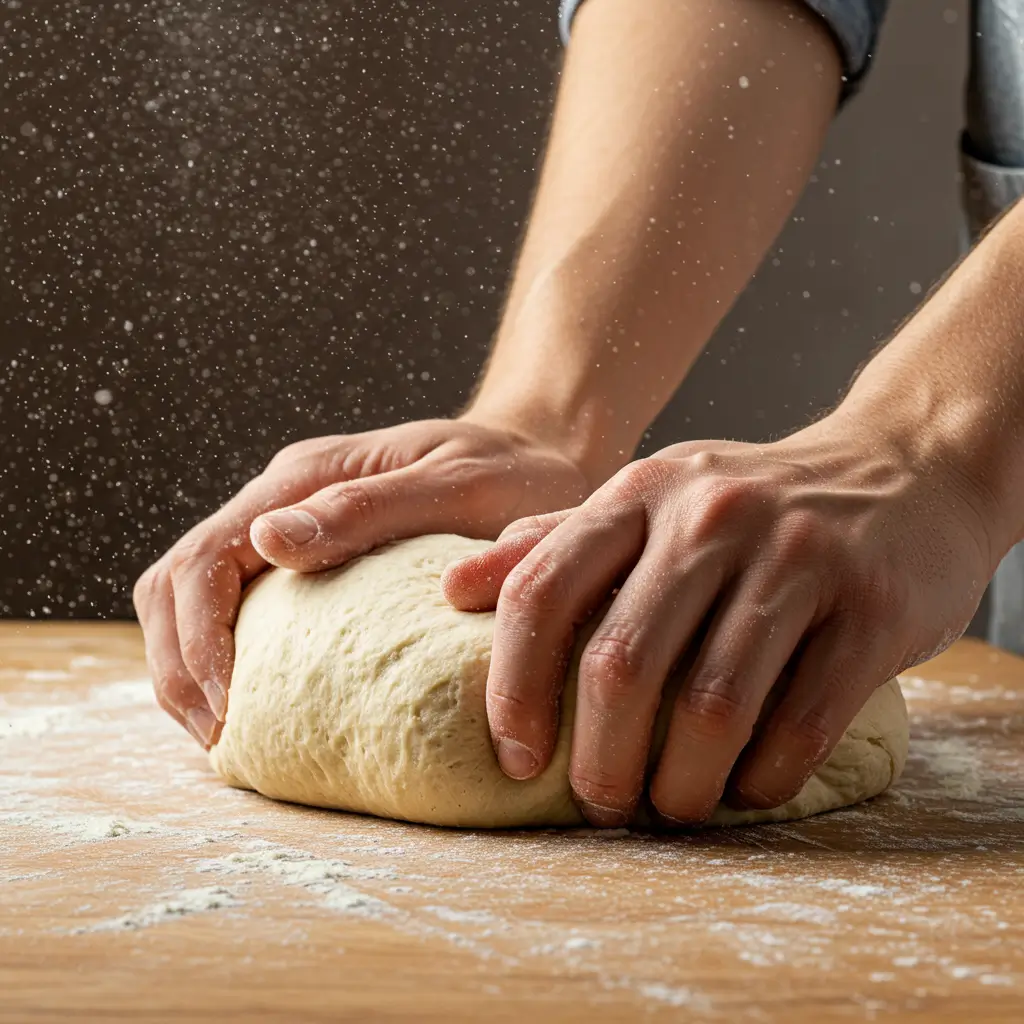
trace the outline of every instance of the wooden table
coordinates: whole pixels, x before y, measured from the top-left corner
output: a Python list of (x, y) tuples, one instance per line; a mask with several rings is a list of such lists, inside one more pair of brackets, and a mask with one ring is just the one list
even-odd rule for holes
[(863, 806), (801, 823), (670, 838), (594, 831), (493, 833), (444, 831), (282, 805), (224, 787), (212, 774), (201, 751), (152, 702), (137, 629), (127, 625), (0, 625), (0, 1020), (284, 1021), (757, 1021), (1024, 1021), (1024, 662), (967, 640), (904, 681), (914, 726), (909, 770), (895, 792)]

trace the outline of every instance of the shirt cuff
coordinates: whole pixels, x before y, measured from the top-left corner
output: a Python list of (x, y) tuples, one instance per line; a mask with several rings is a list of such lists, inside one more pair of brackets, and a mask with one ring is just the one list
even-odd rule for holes
[[(869, 67), (880, 27), (890, 0), (804, 0), (805, 4), (824, 20), (834, 38), (843, 62), (844, 78), (843, 99), (855, 92)], [(559, 23), (563, 43), (568, 44), (573, 18), (584, 0), (560, 0)]]

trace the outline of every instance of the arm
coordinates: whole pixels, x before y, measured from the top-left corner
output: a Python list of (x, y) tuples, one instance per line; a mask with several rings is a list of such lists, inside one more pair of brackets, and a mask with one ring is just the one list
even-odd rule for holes
[(1024, 204), (1018, 203), (996, 224), (961, 265), (862, 372), (834, 416), (845, 423), (869, 422), (881, 425), (899, 455), (918, 471), (965, 495), (983, 523), (992, 575), (1006, 550), (1024, 537)]
[(306, 572), (337, 565), (388, 540), (436, 531), (495, 537), (514, 518), (575, 505), (629, 457), (644, 428), (676, 386), (779, 228), (808, 171), (835, 104), (840, 71), (831, 43), (816, 19), (790, 0), (650, 0), (591, 0), (580, 15), (537, 205), (491, 365), (473, 407), (460, 421), (413, 423), (350, 437), (326, 437), (290, 446), (223, 508), (193, 529), (142, 576), (134, 593), (159, 702), (206, 747), (214, 740), (226, 710), (233, 660), (232, 631), (243, 587), (271, 564)]
[(839, 58), (823, 24), (801, 4), (778, 0), (589, 0), (576, 19), (539, 191), (496, 346), (468, 419), (514, 423), (571, 453), (596, 485), (628, 461), (644, 430), (669, 399), (783, 225), (814, 163), (837, 102), (840, 80)]
[(1002, 555), (1024, 534), (1024, 205), (1016, 206), (863, 372), (835, 412), (783, 441), (762, 445), (704, 442), (676, 445), (625, 468), (577, 509), (513, 524), (493, 551), (451, 568), (444, 581), (449, 598), (465, 608), (497, 607), (496, 639), (488, 685), (489, 715), (497, 744), (513, 740), (519, 778), (533, 776), (549, 759), (560, 673), (550, 654), (566, 655), (574, 630), (614, 587), (616, 595), (581, 657), (571, 771), (575, 791), (594, 825), (626, 824), (642, 794), (654, 716), (669, 672), (707, 625), (673, 710), (667, 741), (650, 784), (650, 800), (667, 819), (691, 824), (706, 819), (722, 797), (740, 807), (767, 808), (789, 801), (827, 757), (867, 697), (886, 680), (943, 650), (965, 630)]

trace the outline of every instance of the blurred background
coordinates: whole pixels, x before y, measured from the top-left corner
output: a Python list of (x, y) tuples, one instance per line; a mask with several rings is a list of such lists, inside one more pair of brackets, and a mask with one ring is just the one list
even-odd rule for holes
[[(452, 413), (465, 401), (490, 342), (530, 196), (560, 62), (555, 0), (375, 0), (319, 0), (272, 6), (243, 0), (137, 0), (131, 3), (0, 0), (0, 614), (9, 617), (130, 617), (133, 579), (178, 536), (228, 498), (284, 445), (300, 438)], [(853, 371), (957, 257), (961, 237), (956, 158), (968, 31), (966, 6), (958, 0), (902, 0), (891, 12), (867, 86), (838, 118), (817, 172), (778, 245), (645, 443), (647, 451), (689, 437), (764, 439), (790, 431), (832, 403)]]

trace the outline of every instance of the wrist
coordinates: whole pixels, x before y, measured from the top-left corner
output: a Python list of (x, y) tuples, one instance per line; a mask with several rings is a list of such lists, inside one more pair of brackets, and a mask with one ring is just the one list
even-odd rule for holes
[(880, 388), (862, 378), (830, 417), (842, 431), (870, 446), (874, 453), (912, 479), (915, 505), (922, 514), (939, 504), (955, 510), (987, 556), (993, 574), (1002, 556), (1016, 540), (1007, 479), (998, 450), (998, 437), (993, 437), (986, 423), (984, 406), (962, 395), (953, 397), (933, 381), (919, 378), (907, 384), (893, 379)]
[(866, 410), (871, 418), (884, 424), (918, 465), (936, 468), (950, 480), (950, 489), (963, 494), (983, 522), (996, 560), (1024, 535), (1024, 332), (1022, 328), (1021, 267), (1024, 263), (1024, 206), (1017, 205), (1001, 220), (941, 287), (864, 370), (843, 405), (852, 410)]
[(527, 442), (556, 452), (576, 467), (593, 491), (631, 460), (640, 438), (616, 423), (610, 410), (602, 410), (599, 400), (571, 402), (541, 393), (531, 387), (492, 389), (485, 378), (478, 393), (459, 418), (464, 421), (509, 433)]

